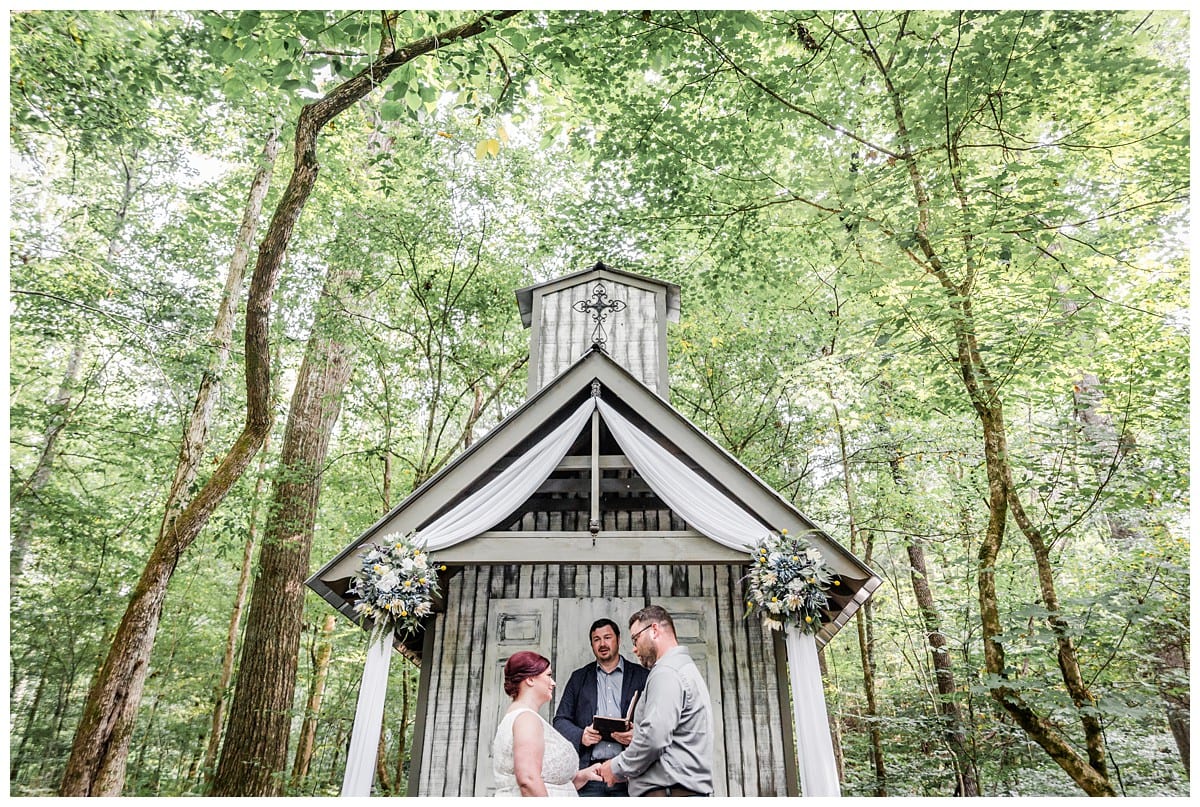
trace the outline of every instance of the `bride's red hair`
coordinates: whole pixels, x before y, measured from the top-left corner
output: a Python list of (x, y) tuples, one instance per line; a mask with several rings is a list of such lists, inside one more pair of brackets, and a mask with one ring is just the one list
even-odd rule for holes
[(511, 656), (506, 663), (504, 669), (504, 691), (511, 697), (516, 697), (520, 684), (524, 681), (540, 674), (550, 667), (550, 661), (536, 652), (528, 651), (519, 651)]

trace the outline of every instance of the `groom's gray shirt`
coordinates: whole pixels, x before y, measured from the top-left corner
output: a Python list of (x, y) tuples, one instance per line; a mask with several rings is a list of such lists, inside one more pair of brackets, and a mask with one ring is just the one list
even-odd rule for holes
[(650, 671), (643, 696), (636, 707), (633, 741), (627, 749), (612, 760), (612, 770), (619, 777), (628, 779), (630, 796), (638, 796), (651, 789), (670, 786), (678, 786), (706, 794), (712, 794), (713, 724), (709, 691), (686, 647), (676, 646), (659, 658)]

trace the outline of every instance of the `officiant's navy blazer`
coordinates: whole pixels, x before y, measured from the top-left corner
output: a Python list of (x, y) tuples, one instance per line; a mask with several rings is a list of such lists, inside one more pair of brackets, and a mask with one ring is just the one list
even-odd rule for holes
[[(591, 724), (596, 711), (597, 662), (593, 662), (574, 671), (565, 687), (552, 724), (557, 731), (572, 742), (580, 756), (580, 769), (591, 764), (591, 748), (582, 746), (583, 729)], [(624, 666), (620, 704), (621, 717), (627, 712), (634, 693), (644, 689), (649, 670), (623, 656)]]

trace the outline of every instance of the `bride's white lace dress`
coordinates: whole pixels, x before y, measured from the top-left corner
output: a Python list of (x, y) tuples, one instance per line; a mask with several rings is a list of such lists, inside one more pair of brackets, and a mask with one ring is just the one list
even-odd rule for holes
[(515, 777), (513, 761), (513, 724), (517, 716), (524, 712), (533, 712), (543, 724), (544, 742), (542, 776), (549, 797), (578, 796), (572, 780), (578, 770), (579, 757), (573, 745), (532, 709), (520, 708), (506, 714), (498, 726), (492, 749), (495, 782), (497, 786), (496, 796), (521, 796)]

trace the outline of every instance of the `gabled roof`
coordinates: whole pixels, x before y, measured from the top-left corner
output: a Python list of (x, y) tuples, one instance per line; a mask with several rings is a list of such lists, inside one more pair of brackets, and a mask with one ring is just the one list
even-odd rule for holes
[[(817, 639), (822, 643), (835, 633), (882, 582), (878, 576), (669, 404), (597, 348), (592, 348), (473, 446), (421, 486), (309, 578), (307, 584), (347, 617), (357, 619), (345, 595), (350, 576), (358, 569), (360, 550), (367, 544), (420, 529), (507, 466), (506, 458), (517, 456), (565, 419), (592, 391), (593, 382), (599, 382), (601, 396), (685, 460), (734, 501), (768, 527), (805, 535), (817, 546), (844, 584), (831, 599), (831, 622), (826, 624)], [(584, 556), (571, 556), (572, 563), (748, 563), (749, 557), (698, 534), (664, 534), (649, 540), (600, 531)], [(548, 538), (516, 532), (476, 537), (434, 553), (437, 560), (450, 564), (547, 562)]]

